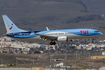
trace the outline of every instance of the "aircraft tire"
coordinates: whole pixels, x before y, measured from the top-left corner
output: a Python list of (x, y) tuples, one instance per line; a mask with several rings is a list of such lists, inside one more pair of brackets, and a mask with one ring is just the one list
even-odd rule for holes
[(55, 45), (57, 43), (54, 41), (49, 43), (51, 44), (49, 45)]

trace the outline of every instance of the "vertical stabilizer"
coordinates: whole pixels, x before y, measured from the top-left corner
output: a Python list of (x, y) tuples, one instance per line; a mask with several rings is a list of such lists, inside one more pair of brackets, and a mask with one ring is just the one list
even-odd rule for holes
[(19, 29), (8, 17), (7, 15), (2, 15), (3, 19), (7, 32), (7, 34), (12, 33), (22, 32), (26, 32), (26, 30)]

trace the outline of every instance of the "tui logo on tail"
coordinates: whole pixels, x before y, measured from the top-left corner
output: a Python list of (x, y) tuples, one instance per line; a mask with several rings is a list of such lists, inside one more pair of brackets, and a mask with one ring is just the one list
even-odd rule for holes
[[(13, 28), (13, 24), (10, 25), (12, 26), (8, 29), (11, 30)], [(9, 26), (9, 25), (8, 24), (8, 26)]]

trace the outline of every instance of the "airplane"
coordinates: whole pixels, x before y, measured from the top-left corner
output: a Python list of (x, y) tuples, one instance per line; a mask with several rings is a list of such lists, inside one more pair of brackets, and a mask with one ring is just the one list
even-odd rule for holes
[(103, 33), (98, 31), (99, 30), (91, 29), (69, 29), (55, 30), (50, 30), (48, 29), (50, 28), (46, 27), (47, 30), (41, 31), (33, 31), (30, 27), (30, 31), (24, 30), (23, 30), (19, 28), (11, 21), (7, 15), (2, 15), (3, 20), (7, 31), (7, 33), (3, 35), (5, 36), (20, 40), (32, 42), (48, 41), (50, 41), (50, 45), (55, 45), (57, 41), (58, 42), (72, 42), (70, 41), (74, 40), (78, 39), (76, 40), (81, 39), (92, 39), (92, 42), (94, 42), (94, 39), (100, 37), (102, 34), (103, 36)]

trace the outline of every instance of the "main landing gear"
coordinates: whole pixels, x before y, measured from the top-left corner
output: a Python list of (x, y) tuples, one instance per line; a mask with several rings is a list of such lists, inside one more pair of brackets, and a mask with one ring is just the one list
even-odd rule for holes
[(92, 43), (95, 43), (95, 39), (92, 39)]
[(51, 41), (50, 44), (51, 45), (55, 45), (57, 43), (55, 41)]

